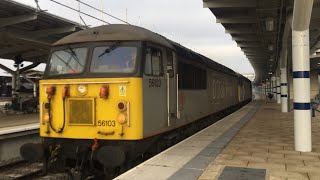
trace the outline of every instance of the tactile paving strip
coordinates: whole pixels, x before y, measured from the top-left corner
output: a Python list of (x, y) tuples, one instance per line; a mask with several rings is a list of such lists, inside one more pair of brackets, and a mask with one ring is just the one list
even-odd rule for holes
[(188, 162), (179, 170), (172, 175), (172, 176), (167, 179), (171, 180), (181, 180), (179, 179), (192, 180), (197, 179), (203, 172), (208, 165), (214, 160), (227, 145), (230, 141), (240, 130), (254, 115), (259, 108), (261, 104), (261, 101), (257, 101), (253, 103), (255, 108), (254, 108), (250, 111), (229, 129), (219, 137), (215, 140), (213, 141), (198, 154)]

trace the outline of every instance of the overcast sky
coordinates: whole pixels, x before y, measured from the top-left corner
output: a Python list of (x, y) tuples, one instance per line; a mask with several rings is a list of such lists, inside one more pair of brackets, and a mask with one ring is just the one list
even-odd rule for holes
[[(215, 18), (209, 9), (203, 7), (202, 0), (82, 0), (85, 2), (117, 17), (126, 20), (131, 24), (141, 26), (165, 36), (171, 39), (232, 69), (240, 73), (254, 73), (254, 70), (246, 58), (229, 34), (225, 34), (225, 31), (222, 25), (215, 23)], [(78, 12), (73, 11), (54, 3), (49, 0), (38, 0), (41, 9), (70, 20), (80, 22)], [(111, 23), (122, 23), (101, 13), (84, 6), (80, 4), (80, 10)], [(104, 25), (105, 23), (98, 21), (84, 15), (81, 15), (87, 25), (92, 27), (97, 26)], [(78, 9), (78, 2), (75, 0), (54, 0), (72, 7)], [(34, 0), (14, 0), (34, 7), (36, 6)], [(0, 61), (4, 63), (10, 65), (9, 61)], [(43, 69), (44, 65), (39, 68)]]

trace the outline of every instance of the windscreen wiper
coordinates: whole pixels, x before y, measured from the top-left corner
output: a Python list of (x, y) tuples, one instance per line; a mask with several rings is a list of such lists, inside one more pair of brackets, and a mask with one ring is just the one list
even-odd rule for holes
[[(79, 65), (83, 67), (83, 66), (80, 62), (79, 58), (78, 57), (74, 51), (70, 46), (67, 46), (69, 51), (70, 51), (71, 56), (72, 56)], [(68, 52), (67, 50), (66, 52)]]
[(70, 68), (68, 69), (75, 70), (69, 65), (69, 61), (67, 62), (66, 62), (60, 57), (56, 54), (54, 52), (54, 55), (68, 67)]
[(106, 49), (105, 50), (105, 51), (98, 56), (99, 58), (104, 55), (109, 53), (115, 49), (117, 48), (120, 43), (120, 41), (118, 41), (116, 42), (108, 48)]

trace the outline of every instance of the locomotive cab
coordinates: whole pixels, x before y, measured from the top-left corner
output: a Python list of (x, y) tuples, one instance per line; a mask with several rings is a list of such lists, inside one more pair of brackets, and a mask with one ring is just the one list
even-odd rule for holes
[[(80, 139), (140, 139), (142, 135), (140, 130), (142, 116), (140, 103), (142, 82), (139, 76), (141, 56), (141, 43), (137, 42), (123, 42), (117, 41), (114, 42), (86, 43), (60, 46), (53, 49), (46, 70), (44, 79), (40, 83), (40, 106), (41, 117), (40, 117), (42, 128), (40, 133), (42, 137)], [(133, 124), (134, 128), (130, 128)]]

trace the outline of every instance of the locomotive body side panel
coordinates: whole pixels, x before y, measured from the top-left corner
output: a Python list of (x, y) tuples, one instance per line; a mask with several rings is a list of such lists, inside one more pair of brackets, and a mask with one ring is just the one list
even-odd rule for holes
[(151, 43), (147, 43), (146, 52), (143, 63), (144, 70), (143, 75), (143, 118), (144, 116), (143, 129), (144, 137), (147, 137), (159, 134), (159, 133), (170, 130), (176, 127), (177, 113), (177, 103), (176, 105), (177, 97), (177, 85), (176, 81), (177, 75), (176, 58), (174, 52), (170, 49)]

